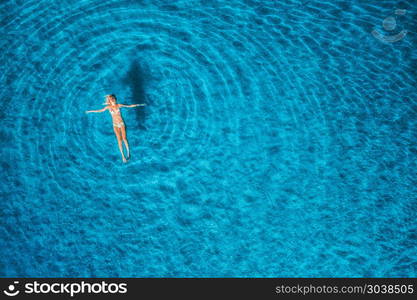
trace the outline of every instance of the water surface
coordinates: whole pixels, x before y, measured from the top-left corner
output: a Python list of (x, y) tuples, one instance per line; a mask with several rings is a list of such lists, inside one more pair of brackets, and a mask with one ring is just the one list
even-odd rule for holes
[[(55, 277), (254, 277), (340, 277), (417, 276), (416, 123), (416, 4), (411, 1), (242, 1), (143, 1), (99, 0), (81, 1), (9, 1), (0, 3), (2, 36), (1, 41), (0, 89), (1, 142), (0, 275), (4, 277), (22, 276)], [(123, 109), (132, 156), (128, 164), (122, 163), (108, 113), (85, 115), (85, 110), (102, 108), (103, 95), (114, 92), (122, 103), (147, 103), (146, 108)], [(387, 37), (408, 29), (408, 34), (396, 43), (384, 42), (374, 37), (373, 30)], [(405, 14), (395, 14), (395, 9), (407, 9)]]

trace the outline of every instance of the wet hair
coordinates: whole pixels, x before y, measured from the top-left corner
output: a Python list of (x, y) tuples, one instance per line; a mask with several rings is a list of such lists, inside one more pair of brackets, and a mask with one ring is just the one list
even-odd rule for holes
[[(109, 94), (105, 96), (107, 97), (105, 98), (110, 97), (116, 102), (117, 102), (117, 99), (115, 94)], [(106, 102), (107, 104), (107, 101)]]

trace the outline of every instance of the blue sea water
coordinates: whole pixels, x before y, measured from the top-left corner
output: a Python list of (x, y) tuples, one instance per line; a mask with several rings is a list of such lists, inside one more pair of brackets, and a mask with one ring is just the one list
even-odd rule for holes
[[(81, 1), (5, 0), (0, 3), (1, 28), (0, 103), (1, 130), (0, 277), (253, 277), (417, 277), (416, 86), (416, 1), (289, 0), (285, 1), (240, 0), (220, 1), (85, 0)], [(122, 164), (109, 114), (84, 114), (86, 110), (102, 108), (104, 94), (115, 93), (121, 103), (146, 103), (147, 107), (123, 109), (132, 156), (127, 164)]]

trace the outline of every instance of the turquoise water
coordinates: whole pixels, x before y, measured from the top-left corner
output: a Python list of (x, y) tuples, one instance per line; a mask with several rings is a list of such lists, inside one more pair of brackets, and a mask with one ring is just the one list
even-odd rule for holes
[[(412, 1), (242, 1), (124, 1), (120, 0), (60, 1), (10, 1), (0, 3), (2, 36), (1, 41), (0, 90), (1, 142), (0, 275), (46, 277), (253, 277), (381, 277), (417, 276), (416, 121), (416, 3)], [(85, 115), (84, 110), (101, 109), (104, 94), (115, 93), (121, 103), (147, 103), (146, 108), (123, 109), (132, 156), (127, 164), (122, 164), (109, 113)], [(380, 40), (394, 36), (408, 30), (398, 41)]]

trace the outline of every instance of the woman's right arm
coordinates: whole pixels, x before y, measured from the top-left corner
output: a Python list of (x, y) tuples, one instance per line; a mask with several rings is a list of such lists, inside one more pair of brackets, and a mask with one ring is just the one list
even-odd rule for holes
[(107, 108), (106, 106), (105, 108), (98, 110), (94, 110), (86, 111), (86, 113), (99, 112), (103, 112), (108, 109)]

